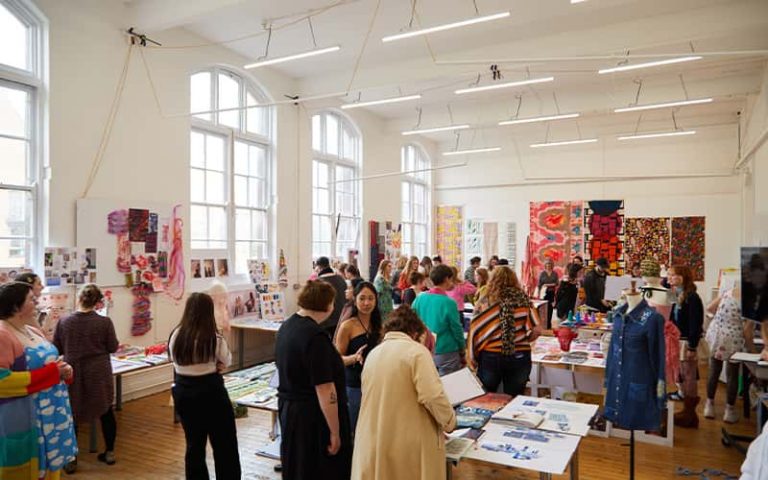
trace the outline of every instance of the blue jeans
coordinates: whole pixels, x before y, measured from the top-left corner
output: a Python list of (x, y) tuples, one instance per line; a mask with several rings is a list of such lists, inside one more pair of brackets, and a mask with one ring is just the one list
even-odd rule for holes
[(461, 357), (458, 351), (456, 352), (451, 352), (443, 354), (434, 354), (434, 361), (440, 376), (455, 372), (462, 368), (461, 361)]
[(346, 387), (348, 402), (348, 407), (350, 419), (350, 426), (352, 435), (354, 438), (354, 435), (361, 405), (361, 398), (362, 392), (361, 388), (351, 387)]
[(500, 383), (503, 383), (503, 389), (504, 393), (515, 396), (524, 392), (532, 367), (531, 356), (530, 352), (516, 352), (511, 355), (503, 355), (499, 353), (482, 351), (479, 355), (477, 374), (487, 392), (497, 392)]

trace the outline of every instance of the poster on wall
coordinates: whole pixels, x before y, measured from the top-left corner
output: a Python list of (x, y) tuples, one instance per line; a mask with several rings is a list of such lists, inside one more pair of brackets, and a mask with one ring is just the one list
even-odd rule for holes
[(462, 255), (462, 225), (463, 221), (462, 212), (462, 208), (458, 206), (438, 206), (436, 210), (436, 253), (441, 256), (444, 264), (448, 265), (455, 266), (461, 271), (463, 262)]
[(32, 272), (32, 269), (25, 267), (5, 267), (0, 269), (0, 285), (6, 283), (10, 281), (14, 281), (16, 277), (22, 273)]
[(256, 258), (247, 260), (247, 267), (252, 284), (263, 284), (270, 281), (271, 271), (268, 259), (261, 259)]
[(630, 267), (647, 259), (655, 259), (661, 265), (670, 266), (670, 218), (666, 217), (659, 218), (647, 217), (625, 218), (625, 246), (626, 266)]
[(673, 217), (671, 223), (671, 265), (688, 265), (691, 269), (695, 281), (704, 281), (705, 277), (705, 217), (701, 216), (694, 217)]
[(51, 291), (42, 294), (38, 299), (37, 307), (42, 314), (41, 328), (48, 339), (52, 339), (57, 325), (60, 319), (64, 318), (75, 311), (75, 296), (74, 291)]
[(395, 262), (401, 254), (402, 244), (402, 235), (401, 226), (399, 223), (396, 228), (390, 228), (385, 231), (384, 243), (385, 247), (385, 259)]
[(586, 202), (584, 206), (584, 259), (586, 264), (590, 265), (600, 258), (607, 258), (609, 265), (608, 274), (622, 276), (625, 270), (624, 243), (624, 200), (599, 200)]
[(278, 266), (278, 283), (280, 287), (284, 289), (288, 287), (288, 268), (287, 259), (282, 248), (281, 248), (279, 253)]
[(517, 230), (515, 222), (507, 222), (505, 225), (505, 231), (503, 235), (505, 248), (504, 252), (504, 256), (508, 259), (511, 266), (514, 270), (516, 268), (517, 258)]
[(483, 228), (483, 222), (479, 219), (467, 219), (466, 224), (464, 251), (465, 258), (468, 264), (470, 258), (477, 256), (486, 259), (483, 254), (483, 238), (484, 233)]
[(244, 320), (251, 319), (258, 319), (260, 316), (259, 303), (257, 297), (257, 293), (253, 287), (247, 289), (233, 290), (228, 293), (228, 306), (229, 318), (233, 321), (240, 319)]
[(499, 255), (498, 234), (498, 223), (494, 222), (487, 222), (483, 224), (483, 248), (481, 257), (485, 259), (490, 259), (492, 255)]

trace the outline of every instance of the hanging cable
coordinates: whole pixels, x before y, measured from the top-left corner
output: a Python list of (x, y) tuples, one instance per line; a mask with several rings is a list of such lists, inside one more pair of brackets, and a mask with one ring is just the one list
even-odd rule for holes
[(449, 105), (451, 104), (446, 104), (449, 115), (450, 124), (453, 125), (455, 124), (451, 106)]
[(640, 95), (642, 87), (643, 81), (641, 80), (634, 80), (634, 81), (638, 86), (635, 98), (633, 105), (638, 105)]
[(317, 43), (313, 26), (312, 22), (312, 18), (313, 17), (309, 16), (307, 18), (310, 31), (313, 43), (315, 48), (317, 48)]
[(553, 98), (556, 109), (556, 111), (558, 115), (561, 113), (559, 105), (556, 94), (556, 93), (553, 89), (552, 94)]
[(477, 2), (476, 0), (472, 0), (474, 7), (476, 15), (480, 16), (479, 15), (479, 11), (478, 7)]
[(675, 110), (672, 110), (671, 115), (673, 123), (674, 129), (676, 131), (680, 130), (679, 129), (676, 120)]
[(689, 99), (689, 95), (687, 89), (683, 76), (682, 72), (680, 75), (679, 73), (679, 77), (682, 88), (684, 92), (685, 98), (687, 100)]
[(271, 43), (272, 33), (272, 26), (273, 25), (269, 24), (264, 27), (267, 31), (268, 33), (267, 39), (265, 45), (265, 50), (263, 55), (257, 58), (257, 61), (260, 60), (268, 58), (269, 54), (269, 48)]
[(156, 105), (160, 116), (164, 117), (157, 90), (146, 59), (144, 53), (144, 49), (140, 48), (139, 50), (142, 62)]
[(134, 46), (132, 43), (127, 50), (123, 66), (116, 88), (109, 114), (102, 135), (91, 169), (87, 178), (85, 187), (80, 198), (86, 198), (94, 182), (103, 161), (104, 155), (108, 145), (115, 119), (117, 115), (125, 87), (127, 77), (131, 58)]
[(517, 119), (518, 117), (519, 119), (519, 114), (521, 109), (522, 101), (522, 95), (516, 95), (516, 97), (518, 101), (516, 111), (513, 118)]
[(368, 28), (362, 45), (354, 65), (353, 71), (347, 86), (346, 91), (349, 92), (351, 90), (357, 75), (363, 55), (367, 45), (380, 9), (381, 0), (377, 0), (375, 8), (370, 20)]
[(422, 116), (422, 107), (418, 107), (416, 108), (417, 112), (417, 120), (416, 124), (413, 129), (416, 129), (420, 127), (421, 126)]
[(411, 4), (411, 12), (408, 27), (409, 30), (412, 29), (414, 20), (416, 15), (416, 6), (417, 0), (412, 0)]
[(454, 147), (454, 151), (457, 151), (459, 146), (461, 133), (460, 131), (455, 131), (454, 134), (456, 138)]
[(638, 135), (637, 134), (639, 130), (639, 126), (643, 115), (643, 112), (640, 112), (640, 113), (637, 120), (634, 131), (634, 135)]

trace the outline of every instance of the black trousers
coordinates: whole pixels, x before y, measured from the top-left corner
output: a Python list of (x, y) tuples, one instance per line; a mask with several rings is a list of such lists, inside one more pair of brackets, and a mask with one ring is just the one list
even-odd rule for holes
[[(105, 444), (105, 451), (114, 451), (117, 429), (116, 419), (112, 407), (110, 407), (109, 410), (100, 416), (101, 429)], [(77, 424), (75, 424), (75, 432), (77, 437), (79, 429)]]
[(240, 480), (241, 471), (233, 408), (219, 373), (197, 377), (177, 375), (172, 391), (176, 409), (184, 429), (186, 441), (185, 470), (187, 480), (208, 480), (209, 475), (206, 463), (206, 444), (209, 440), (212, 446), (217, 480)]

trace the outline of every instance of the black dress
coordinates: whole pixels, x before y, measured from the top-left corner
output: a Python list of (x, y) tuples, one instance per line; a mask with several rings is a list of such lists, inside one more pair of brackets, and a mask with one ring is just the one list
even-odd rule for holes
[[(276, 346), (276, 362), (280, 381), (278, 389), (278, 407), (282, 434), (281, 445), (281, 457), (283, 469), (283, 479), (301, 480), (313, 478), (328, 480), (349, 479), (351, 474), (351, 458), (352, 450), (345, 381), (345, 370), (342, 360), (325, 331), (310, 318), (295, 314), (284, 322), (277, 335)], [(315, 386), (332, 382), (336, 387), (341, 446), (337, 455), (329, 455), (327, 449), (330, 443), (330, 432), (317, 397)]]

